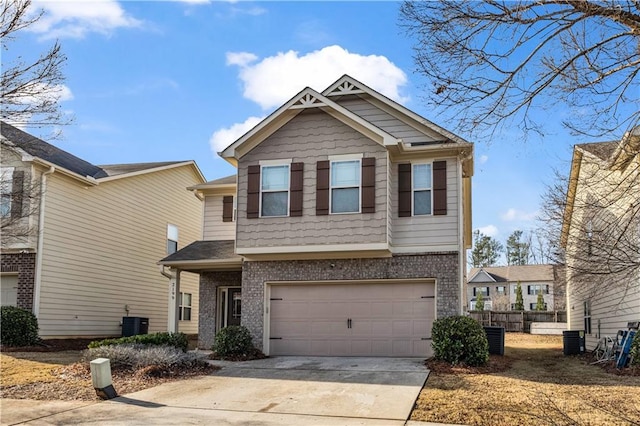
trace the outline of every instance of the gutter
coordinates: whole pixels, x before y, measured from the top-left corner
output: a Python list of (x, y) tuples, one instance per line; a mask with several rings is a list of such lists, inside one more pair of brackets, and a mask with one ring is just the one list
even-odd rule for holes
[(38, 319), (39, 315), (41, 281), (42, 271), (42, 263), (44, 238), (45, 196), (46, 192), (47, 176), (53, 174), (56, 170), (55, 166), (51, 165), (49, 169), (41, 175), (39, 208), (38, 229), (38, 234), (36, 256), (36, 269), (34, 275), (34, 288), (32, 312)]

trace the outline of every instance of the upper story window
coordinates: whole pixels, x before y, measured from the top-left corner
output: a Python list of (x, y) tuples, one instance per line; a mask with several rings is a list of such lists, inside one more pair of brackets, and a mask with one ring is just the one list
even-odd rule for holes
[(4, 218), (11, 215), (11, 202), (13, 186), (13, 167), (4, 167), (0, 169), (0, 216)]
[(528, 295), (536, 295), (541, 292), (544, 294), (549, 294), (549, 286), (547, 285), (535, 284), (537, 285), (528, 285)]
[(476, 296), (481, 293), (484, 295), (482, 296), (489, 296), (489, 287), (474, 287), (473, 292), (474, 296)]
[(331, 213), (356, 213), (360, 212), (360, 201), (361, 197), (360, 193), (361, 173), (361, 159), (354, 159), (352, 160), (335, 160), (331, 161), (330, 186), (330, 191)]
[(167, 227), (167, 254), (171, 254), (175, 253), (178, 249), (178, 228), (176, 225), (168, 224)]
[(413, 215), (432, 215), (432, 168), (431, 164), (412, 164), (412, 171)]
[(289, 163), (281, 165), (263, 165), (261, 168), (261, 185), (260, 189), (261, 195), (261, 217), (287, 216), (289, 211), (290, 167)]
[(496, 289), (497, 294), (500, 295), (505, 295), (506, 293), (506, 286), (497, 286)]

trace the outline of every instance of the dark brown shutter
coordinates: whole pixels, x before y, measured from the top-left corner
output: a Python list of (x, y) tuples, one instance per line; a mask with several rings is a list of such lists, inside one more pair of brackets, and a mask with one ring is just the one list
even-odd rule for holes
[(447, 204), (446, 183), (447, 179), (446, 172), (446, 161), (433, 161), (433, 196), (434, 208), (433, 215), (447, 215)]
[(260, 181), (260, 165), (253, 165), (248, 167), (248, 177), (247, 200), (247, 218), (259, 218), (259, 213)]
[(329, 215), (329, 183), (330, 161), (318, 161), (317, 164), (316, 189), (316, 215)]
[(11, 203), (11, 218), (18, 218), (22, 217), (23, 191), (24, 193), (24, 171), (18, 170), (14, 170), (12, 180)]
[(290, 171), (290, 216), (302, 216), (303, 202), (303, 169), (304, 163), (292, 163)]
[(223, 222), (232, 222), (233, 220), (233, 201), (234, 197), (232, 196), (223, 196), (223, 211), (222, 216)]
[(375, 158), (372, 157), (362, 158), (362, 186), (361, 209), (362, 213), (375, 213)]
[(399, 217), (410, 217), (412, 213), (411, 186), (411, 172), (412, 174), (411, 164), (406, 163), (402, 164), (398, 164), (398, 189), (399, 187), (398, 205)]

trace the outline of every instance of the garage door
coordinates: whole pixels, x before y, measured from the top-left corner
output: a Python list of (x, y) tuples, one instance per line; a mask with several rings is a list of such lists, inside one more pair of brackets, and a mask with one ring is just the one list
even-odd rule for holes
[(435, 316), (435, 283), (414, 282), (408, 283), (389, 282), (385, 283), (360, 283), (270, 285), (269, 355), (351, 356), (426, 357), (431, 355), (431, 329)]

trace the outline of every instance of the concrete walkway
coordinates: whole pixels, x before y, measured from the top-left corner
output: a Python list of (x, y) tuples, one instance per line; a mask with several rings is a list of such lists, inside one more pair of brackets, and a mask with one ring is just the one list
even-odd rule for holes
[(3, 400), (0, 407), (2, 424), (50, 425), (55, 424), (163, 425), (188, 424), (242, 425), (247, 424), (274, 425), (405, 425), (418, 395), (429, 373), (419, 359), (273, 357), (263, 360), (238, 363), (222, 363), (222, 369), (213, 375), (177, 382), (168, 383), (101, 403), (28, 402)]

